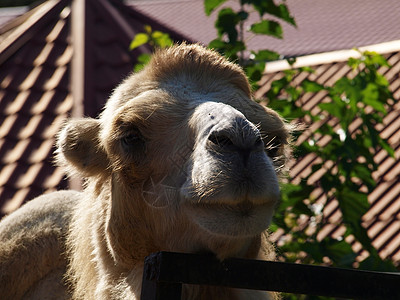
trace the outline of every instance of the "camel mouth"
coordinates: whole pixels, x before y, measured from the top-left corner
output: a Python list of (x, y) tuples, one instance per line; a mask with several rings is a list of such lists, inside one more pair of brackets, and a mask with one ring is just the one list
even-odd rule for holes
[(239, 217), (246, 218), (251, 218), (253, 214), (258, 210), (256, 209), (260, 207), (263, 205), (258, 205), (254, 204), (247, 200), (236, 204), (213, 203), (197, 203), (193, 204), (197, 209), (212, 212), (213, 210), (220, 211), (224, 211), (227, 213), (231, 213), (235, 214)]
[(256, 204), (252, 203), (249, 201), (243, 201), (237, 204), (205, 203), (187, 203), (184, 208), (190, 220), (212, 235), (235, 237), (240, 237), (253, 236), (259, 234), (267, 229), (271, 221), (274, 210), (274, 203)]

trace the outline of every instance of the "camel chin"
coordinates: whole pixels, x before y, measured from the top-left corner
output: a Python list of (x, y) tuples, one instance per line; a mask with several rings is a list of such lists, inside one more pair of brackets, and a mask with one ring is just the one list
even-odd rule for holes
[(184, 205), (184, 210), (194, 223), (209, 233), (209, 234), (228, 238), (236, 238), (251, 237), (261, 233), (267, 229), (270, 223), (274, 209), (275, 203), (259, 204), (255, 205), (248, 201), (244, 201), (236, 205), (210, 204), (194, 204), (192, 203)]

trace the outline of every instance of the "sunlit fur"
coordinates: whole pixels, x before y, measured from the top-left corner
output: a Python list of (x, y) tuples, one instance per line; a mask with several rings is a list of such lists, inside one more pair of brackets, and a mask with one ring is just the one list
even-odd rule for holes
[[(75, 299), (140, 299), (144, 257), (159, 250), (195, 253), (213, 253), (221, 260), (231, 257), (274, 259), (274, 251), (268, 241), (266, 230), (279, 197), (278, 177), (287, 157), (287, 142), (289, 135), (286, 125), (276, 113), (252, 100), (249, 83), (242, 69), (216, 53), (201, 46), (184, 44), (158, 51), (142, 72), (131, 75), (115, 90), (98, 119), (69, 120), (58, 138), (57, 162), (70, 173), (85, 178), (85, 188), (71, 213), (72, 218), (67, 236), (67, 259), (70, 266), (66, 276)], [(270, 295), (263, 292), (199, 286), (184, 286), (182, 299), (270, 299)]]

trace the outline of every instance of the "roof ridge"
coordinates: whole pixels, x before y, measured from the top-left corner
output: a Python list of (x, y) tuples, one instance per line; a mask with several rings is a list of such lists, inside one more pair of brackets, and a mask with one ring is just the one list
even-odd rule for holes
[(167, 32), (173, 40), (184, 41), (194, 43), (198, 40), (194, 40), (190, 37), (185, 35), (185, 33), (176, 30), (168, 24), (164, 24), (160, 18), (155, 18), (155, 17), (144, 12), (140, 10), (131, 2), (127, 2), (123, 3), (117, 0), (108, 0), (118, 6), (123, 5), (130, 9), (126, 12), (131, 15), (134, 14), (136, 18), (143, 18), (140, 20), (144, 23), (152, 23), (156, 25), (153, 29), (155, 30), (159, 30), (163, 32)]
[[(8, 35), (8, 33), (14, 29), (19, 26), (24, 22), (36, 11), (39, 6), (30, 9), (29, 8), (27, 9), (21, 14), (5, 23), (0, 27), (0, 37), (5, 36), (3, 35)], [(11, 7), (11, 9), (14, 8), (26, 8), (24, 7)], [(6, 8), (0, 8), (2, 10)]]
[[(128, 40), (132, 40), (135, 36), (135, 32), (132, 28), (132, 27), (122, 15), (118, 13), (118, 8), (116, 8), (111, 2), (113, 1), (105, 0), (97, 0), (92, 2), (96, 4), (97, 5), (101, 5), (105, 9), (101, 12), (105, 12), (107, 13), (111, 16), (111, 20), (115, 22), (121, 29), (124, 33)], [(125, 5), (126, 4), (121, 3), (121, 5), (126, 6), (126, 9), (131, 9), (130, 7)]]
[(0, 65), (2, 64), (24, 44), (33, 36), (34, 31), (41, 27), (43, 23), (47, 21), (48, 17), (46, 19), (45, 16), (52, 16), (61, 12), (62, 8), (64, 8), (70, 0), (48, 0), (31, 10), (27, 12), (19, 17), (25, 19), (21, 24), (15, 23), (17, 27), (0, 43)]
[(298, 68), (308, 66), (313, 66), (321, 64), (327, 64), (337, 62), (343, 62), (347, 60), (352, 57), (356, 58), (361, 56), (360, 52), (368, 51), (372, 51), (377, 52), (381, 54), (385, 54), (393, 52), (398, 52), (400, 49), (400, 40), (395, 40), (393, 41), (387, 42), (360, 47), (357, 49), (340, 50), (325, 52), (297, 57), (295, 63), (291, 65), (285, 60), (281, 60), (269, 62), (266, 64), (265, 73), (273, 73), (293, 68)]
[(187, 37), (178, 32), (171, 28), (162, 24), (160, 20), (152, 18), (148, 16), (134, 7), (125, 3), (121, 1), (113, 0), (97, 0), (93, 2), (97, 5), (101, 5), (104, 9), (100, 11), (106, 13), (111, 17), (110, 20), (116, 24), (123, 32), (127, 39), (128, 45), (132, 41), (137, 33), (138, 28), (133, 28), (127, 19), (133, 15), (134, 15), (137, 21), (141, 21), (144, 23), (156, 23), (157, 28), (162, 31), (167, 32), (174, 38), (178, 40), (184, 40), (193, 42)]

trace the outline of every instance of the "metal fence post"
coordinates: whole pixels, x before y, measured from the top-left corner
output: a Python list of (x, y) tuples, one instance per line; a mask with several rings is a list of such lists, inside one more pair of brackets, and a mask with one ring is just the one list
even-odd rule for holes
[(156, 255), (151, 255), (146, 258), (144, 267), (142, 287), (141, 300), (161, 300), (165, 299), (172, 300), (181, 300), (182, 283), (174, 282), (166, 282), (160, 281), (160, 272), (162, 272), (161, 267), (161, 262), (162, 256), (155, 254)]

